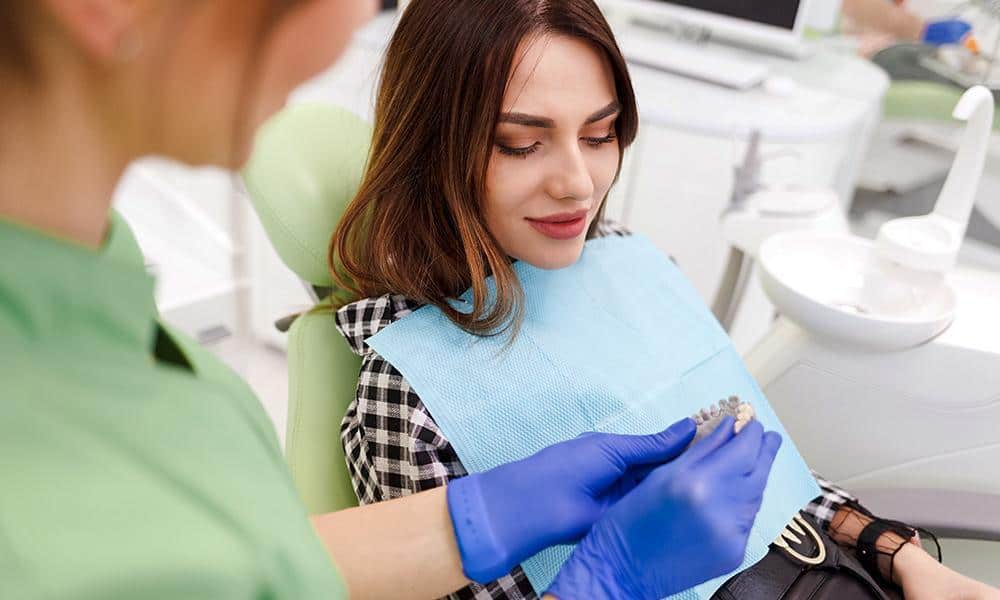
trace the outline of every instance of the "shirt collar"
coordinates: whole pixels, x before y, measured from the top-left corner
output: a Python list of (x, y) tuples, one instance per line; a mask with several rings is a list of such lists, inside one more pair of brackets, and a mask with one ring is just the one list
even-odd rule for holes
[(368, 352), (367, 339), (420, 307), (420, 304), (401, 295), (385, 295), (380, 297), (363, 299), (344, 306), (338, 310), (335, 316), (337, 328), (356, 354), (363, 356)]
[(85, 351), (112, 348), (149, 356), (154, 338), (156, 313), (152, 279), (144, 270), (140, 254), (132, 250), (134, 243), (127, 228), (117, 218), (113, 218), (107, 241), (102, 249), (94, 251), (0, 219), (0, 337), (10, 337), (23, 342), (50, 342)]

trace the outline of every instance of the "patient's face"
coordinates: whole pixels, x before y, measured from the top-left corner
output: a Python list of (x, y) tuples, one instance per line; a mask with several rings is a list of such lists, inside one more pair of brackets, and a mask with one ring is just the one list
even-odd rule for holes
[(561, 36), (542, 36), (524, 40), (520, 46), (503, 102), (502, 115), (496, 127), (496, 146), (493, 150), (488, 171), (485, 213), (488, 227), (507, 255), (545, 269), (565, 268), (578, 260), (589, 228), (613, 182), (619, 164), (619, 148), (614, 128), (619, 111), (612, 69), (606, 57), (582, 40)]

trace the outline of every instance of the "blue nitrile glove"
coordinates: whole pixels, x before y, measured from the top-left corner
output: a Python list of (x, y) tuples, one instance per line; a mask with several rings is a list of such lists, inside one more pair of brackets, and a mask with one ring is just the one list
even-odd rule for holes
[(683, 452), (696, 432), (694, 420), (686, 419), (657, 434), (646, 436), (628, 436), (592, 433), (549, 447), (526, 459), (450, 482), (447, 490), (448, 504), (466, 576), (475, 582), (486, 583), (505, 575), (521, 562), (549, 546), (578, 541), (605, 511), (638, 484), (647, 473)]
[(761, 504), (763, 491), (781, 441), (777, 433), (765, 433), (761, 425), (755, 421), (734, 437), (732, 418), (727, 418), (715, 431), (672, 462), (650, 472), (641, 484), (607, 511), (578, 546), (556, 578), (548, 592), (561, 600), (607, 600), (627, 598), (634, 600), (658, 600), (734, 570), (743, 562), (749, 534)]
[(922, 41), (927, 44), (937, 46), (953, 44), (962, 44), (967, 36), (971, 33), (972, 28), (971, 24), (963, 20), (955, 18), (948, 18), (929, 22), (924, 29)]

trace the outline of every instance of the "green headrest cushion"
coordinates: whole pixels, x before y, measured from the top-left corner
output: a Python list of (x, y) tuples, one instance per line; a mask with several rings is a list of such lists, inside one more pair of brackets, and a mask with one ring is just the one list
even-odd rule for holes
[[(893, 81), (886, 95), (884, 112), (887, 119), (907, 119), (948, 122), (958, 124), (951, 114), (964, 91), (958, 87), (935, 82), (934, 81)], [(1000, 110), (993, 125), (995, 129), (1000, 129)]]
[(257, 138), (253, 155), (242, 173), (252, 202), (273, 245), (286, 265), (302, 279), (314, 285), (328, 287), (333, 285), (327, 263), (328, 246), (333, 233), (348, 204), (355, 196), (363, 175), (371, 143), (372, 127), (350, 111), (330, 105), (311, 104), (288, 107), (265, 124)]

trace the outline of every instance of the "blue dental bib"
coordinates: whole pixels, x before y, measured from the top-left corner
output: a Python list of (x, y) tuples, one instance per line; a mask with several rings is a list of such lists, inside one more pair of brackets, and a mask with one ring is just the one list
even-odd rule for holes
[[(601, 238), (588, 242), (578, 263), (560, 271), (545, 271), (520, 262), (514, 266), (525, 292), (526, 316), (518, 337), (510, 344), (507, 336), (478, 337), (460, 330), (437, 307), (424, 307), (366, 340), (369, 345), (399, 370), (418, 394), (470, 473), (483, 471), (526, 457), (550, 445), (592, 431), (634, 434), (651, 434), (718, 401), (735, 395), (752, 404), (764, 428), (779, 432), (785, 439), (772, 471), (761, 510), (752, 531), (741, 571), (759, 561), (790, 519), (820, 492), (814, 478), (727, 336), (678, 268), (643, 236)], [(528, 579), (540, 594), (547, 589), (572, 548), (559, 546), (542, 552), (523, 563)], [(671, 597), (680, 599), (709, 599), (731, 573)]]

